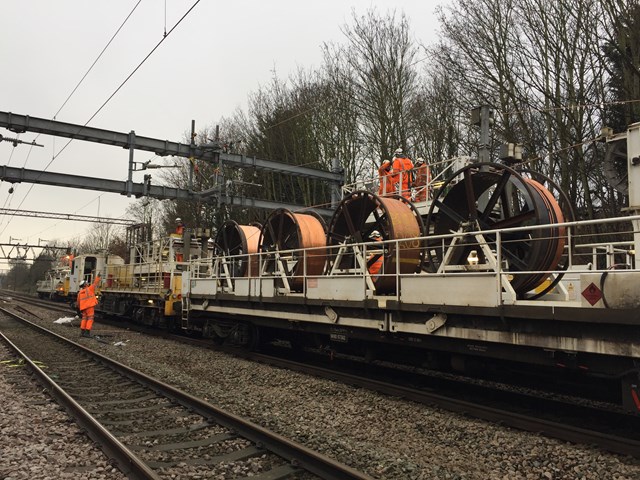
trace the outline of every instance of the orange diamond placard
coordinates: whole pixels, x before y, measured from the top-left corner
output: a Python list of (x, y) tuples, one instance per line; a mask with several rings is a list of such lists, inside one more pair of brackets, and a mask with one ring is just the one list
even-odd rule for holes
[(600, 300), (602, 299), (602, 292), (594, 283), (590, 283), (582, 292), (582, 296), (593, 306)]

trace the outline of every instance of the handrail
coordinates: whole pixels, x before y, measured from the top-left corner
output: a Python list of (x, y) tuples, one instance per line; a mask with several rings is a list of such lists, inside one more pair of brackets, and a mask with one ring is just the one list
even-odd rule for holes
[[(573, 245), (568, 240), (564, 250), (569, 253), (569, 264), (560, 269), (551, 271), (534, 271), (524, 270), (515, 272), (503, 269), (502, 245), (510, 242), (503, 237), (508, 233), (566, 228), (564, 236), (575, 240), (581, 237), (574, 230), (587, 225), (640, 221), (640, 215), (598, 220), (586, 220), (543, 225), (522, 226), (505, 229), (480, 230), (388, 240), (363, 242), (346, 245), (331, 245), (302, 249), (279, 250), (277, 254), (281, 261), (287, 263), (298, 261), (305, 262), (302, 274), (295, 277), (304, 279), (302, 290), (296, 294), (303, 296), (307, 295), (307, 279), (328, 277), (324, 275), (309, 275), (306, 268), (306, 260), (316, 252), (322, 252), (326, 259), (335, 259), (341, 249), (347, 248), (349, 256), (354, 256), (354, 263), (331, 276), (361, 278), (363, 292), (368, 289), (367, 282), (368, 273), (355, 260), (356, 247), (365, 259), (369, 250), (390, 244), (395, 249), (396, 265), (400, 262), (401, 252), (411, 248), (425, 248), (425, 240), (432, 249), (434, 244), (440, 242), (440, 248), (447, 248), (453, 239), (466, 237), (464, 246), (485, 245), (495, 254), (495, 267), (491, 270), (478, 271), (460, 265), (455, 272), (447, 271), (436, 273), (419, 272), (413, 273), (388, 273), (381, 270), (378, 275), (382, 277), (394, 276), (396, 285), (395, 294), (384, 296), (389, 299), (400, 298), (400, 278), (416, 275), (449, 276), (451, 275), (482, 276), (496, 276), (496, 289), (502, 290), (504, 286), (503, 279), (507, 276), (529, 275), (545, 273), (549, 275), (566, 273), (566, 268), (572, 267), (571, 274), (604, 272), (608, 270), (588, 267), (573, 269), (572, 257), (599, 255), (626, 254), (628, 259), (631, 254), (623, 249), (612, 247), (633, 246), (633, 241), (628, 240)], [(228, 256), (223, 259), (230, 264), (234, 262), (248, 262), (249, 267), (246, 276), (234, 276), (232, 269), (227, 274), (216, 267), (217, 258), (199, 258), (189, 262), (191, 278), (196, 279), (206, 278), (215, 279), (220, 286), (225, 281), (225, 291), (233, 294), (235, 281), (244, 278), (251, 278), (262, 280), (283, 278), (283, 273), (278, 271), (276, 266), (273, 272), (265, 272), (264, 267), (267, 261), (273, 261), (276, 252), (256, 252), (258, 253)], [(583, 248), (607, 249), (601, 253), (578, 253)], [(491, 241), (486, 243), (475, 240), (476, 234), (479, 238), (496, 237)], [(257, 258), (258, 272), (252, 272), (252, 260)], [(635, 232), (632, 229), (619, 233), (629, 235)]]

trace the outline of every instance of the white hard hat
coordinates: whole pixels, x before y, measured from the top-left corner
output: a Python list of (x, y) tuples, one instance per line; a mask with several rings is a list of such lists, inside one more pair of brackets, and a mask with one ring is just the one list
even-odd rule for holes
[(403, 152), (402, 148), (397, 148), (394, 153), (396, 155), (401, 155)]
[(87, 281), (86, 280), (82, 280), (79, 285), (81, 289), (82, 288), (85, 287), (87, 285)]
[(370, 235), (369, 238), (380, 238), (381, 236), (380, 232), (377, 230), (373, 230)]
[(425, 160), (421, 157), (419, 157), (418, 159), (417, 157), (416, 164), (420, 164), (425, 162)]
[(182, 222), (181, 217), (180, 219), (179, 217), (175, 219), (176, 224), (177, 223), (181, 223)]

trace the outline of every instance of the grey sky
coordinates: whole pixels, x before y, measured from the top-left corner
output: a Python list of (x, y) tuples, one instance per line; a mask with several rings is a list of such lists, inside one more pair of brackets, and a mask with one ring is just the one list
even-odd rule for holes
[[(226, 1), (202, 0), (89, 125), (96, 127), (179, 141), (195, 118), (197, 126), (212, 125), (238, 108), (245, 108), (248, 95), (269, 81), (275, 71), (282, 79), (299, 67), (309, 68), (320, 64), (322, 42), (342, 42), (340, 27), (350, 21), (352, 9), (361, 14), (372, 6), (383, 12), (389, 9), (406, 12), (417, 40), (427, 45), (435, 41), (437, 25), (434, 13), (437, 4), (448, 3), (421, 0), (389, 1), (376, 0), (274, 1), (244, 0)], [(0, 80), (0, 110), (51, 119), (138, 0), (100, 2), (81, 0), (5, 0), (0, 18), (0, 59), (3, 65)], [(57, 118), (61, 121), (84, 124), (159, 41), (165, 29), (165, 0), (142, 0), (136, 11)], [(0, 185), (0, 207), (116, 217), (123, 217), (130, 200), (122, 196), (82, 190), (35, 186), (25, 199), (31, 184), (16, 184), (14, 194), (9, 194), (10, 185), (3, 181)], [(127, 176), (128, 153), (121, 149), (74, 141), (56, 159), (47, 170), (122, 180)], [(37, 243), (39, 239), (68, 239), (82, 234), (90, 226), (85, 223), (54, 220), (1, 216), (0, 221), (0, 243), (9, 243), (9, 237), (20, 238), (22, 242)], [(66, 139), (41, 136), (37, 139), (45, 148), (14, 147), (6, 142), (0, 142), (0, 164), (41, 170), (66, 143)], [(166, 29), (170, 29), (196, 0), (166, 0)], [(147, 161), (152, 154), (137, 151), (136, 160)], [(20, 139), (31, 142), (36, 136), (26, 132)], [(133, 180), (141, 183), (143, 173), (136, 173)], [(15, 136), (1, 128), (0, 134)]]

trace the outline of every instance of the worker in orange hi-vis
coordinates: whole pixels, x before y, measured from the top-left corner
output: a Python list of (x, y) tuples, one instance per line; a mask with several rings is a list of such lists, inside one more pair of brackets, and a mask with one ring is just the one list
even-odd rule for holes
[(411, 200), (411, 193), (413, 170), (414, 166), (411, 160), (403, 153), (402, 149), (398, 148), (395, 152), (392, 167), (392, 172), (394, 184), (398, 193), (407, 199)]
[(179, 235), (183, 235), (184, 231), (184, 225), (181, 219), (182, 218), (176, 218), (176, 228), (175, 233)]
[[(384, 258), (384, 250), (382, 244), (380, 247), (380, 251), (370, 253), (367, 257), (367, 265), (368, 271), (372, 278), (374, 282), (378, 279), (383, 266)], [(376, 229), (370, 234), (369, 238), (377, 242), (382, 242), (382, 238), (380, 233)]]
[(415, 179), (413, 185), (415, 189), (415, 197), (414, 201), (419, 202), (423, 202), (427, 200), (428, 196), (428, 191), (431, 181), (431, 175), (430, 168), (422, 158), (417, 158), (414, 171), (415, 173)]
[(95, 307), (98, 303), (95, 290), (101, 279), (100, 273), (97, 273), (94, 282), (90, 285), (85, 279), (80, 283), (80, 287), (77, 298), (77, 305), (82, 314), (81, 327), (81, 336), (86, 337), (91, 337), (91, 329), (94, 321)]
[(383, 196), (393, 194), (395, 193), (395, 189), (394, 184), (392, 177), (391, 166), (391, 160), (384, 160), (381, 165), (378, 169), (379, 180), (379, 184), (378, 195)]

